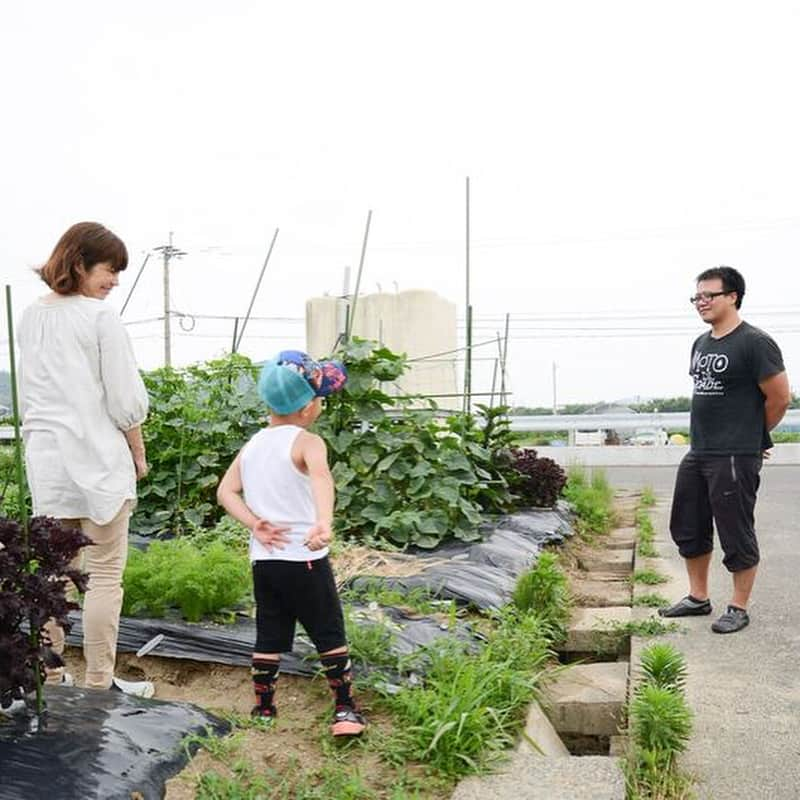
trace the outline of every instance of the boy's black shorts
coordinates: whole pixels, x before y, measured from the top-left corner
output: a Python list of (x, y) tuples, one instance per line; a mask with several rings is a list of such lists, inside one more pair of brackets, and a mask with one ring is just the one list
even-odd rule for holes
[(677, 473), (670, 522), (670, 532), (684, 559), (703, 555), (713, 550), (713, 523), (715, 523), (724, 555), (723, 563), (729, 571), (736, 572), (755, 566), (759, 561), (759, 550), (754, 527), (754, 511), (762, 464), (762, 455), (699, 455), (690, 451), (681, 462)]
[(273, 560), (255, 561), (252, 565), (257, 628), (256, 653), (270, 653), (291, 652), (293, 644), (296, 620), (300, 622), (319, 652), (326, 652), (346, 645), (346, 639), (342, 609), (328, 556), (321, 559), (299, 562)]

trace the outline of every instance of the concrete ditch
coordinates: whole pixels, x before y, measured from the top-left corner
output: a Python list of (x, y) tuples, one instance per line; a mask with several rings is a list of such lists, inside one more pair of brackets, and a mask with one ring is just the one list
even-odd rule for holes
[(532, 704), (520, 742), (507, 764), (497, 774), (466, 779), (457, 786), (451, 800), (475, 800), (489, 796), (498, 800), (540, 797), (554, 800), (625, 800), (625, 783), (620, 761), (628, 747), (624, 729), (631, 682), (631, 636), (625, 625), (652, 613), (651, 609), (631, 608), (634, 589), (630, 579), (635, 569), (643, 566), (636, 563), (636, 530), (634, 522), (639, 493), (618, 492), (614, 501), (618, 527), (577, 553), (578, 572), (569, 577), (576, 604), (564, 641), (557, 650), (566, 670), (545, 687), (541, 704)]

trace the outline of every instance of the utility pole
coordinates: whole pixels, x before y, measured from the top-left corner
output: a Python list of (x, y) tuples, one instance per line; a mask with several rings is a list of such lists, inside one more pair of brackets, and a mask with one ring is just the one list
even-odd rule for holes
[(162, 252), (163, 262), (163, 291), (164, 313), (164, 365), (168, 367), (171, 366), (171, 338), (169, 298), (170, 293), (169, 274), (169, 263), (172, 258), (180, 258), (187, 254), (185, 252), (173, 247), (173, 231), (169, 232), (169, 244), (154, 248), (158, 252)]

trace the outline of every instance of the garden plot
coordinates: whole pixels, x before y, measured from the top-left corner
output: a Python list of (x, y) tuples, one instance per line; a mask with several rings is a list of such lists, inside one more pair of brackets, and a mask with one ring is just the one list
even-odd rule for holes
[[(517, 578), (534, 565), (544, 544), (561, 543), (574, 532), (567, 507), (561, 506), (554, 511), (534, 509), (501, 518), (483, 540), (473, 544), (457, 543), (395, 559), (389, 554), (370, 557), (363, 547), (357, 556), (344, 556), (345, 592), (373, 601), (351, 606), (348, 620), (353, 639), (357, 637), (352, 628), (386, 630), (381, 665), (372, 665), (365, 659), (364, 666), (388, 666), (443, 637), (472, 638), (470, 628), (452, 613), (426, 614), (414, 608), (396, 607), (415, 595), (485, 610), (500, 609), (511, 601)], [(168, 658), (182, 658), (228, 665), (250, 665), (256, 623), (248, 613), (230, 614), (228, 625), (212, 621), (188, 622), (175, 616), (176, 609), (164, 609), (172, 615), (166, 619), (122, 617), (118, 645), (120, 652), (136, 652), (149, 646), (149, 653)], [(283, 659), (282, 668), (286, 673), (309, 676), (316, 672), (313, 647), (305, 637), (299, 636), (294, 651)], [(180, 568), (164, 562), (163, 584), (173, 588), (180, 582)], [(83, 641), (79, 615), (72, 614), (73, 627), (67, 638), (68, 644), (78, 646)], [(242, 575), (247, 573), (246, 554), (239, 553)], [(163, 585), (158, 575), (147, 575), (157, 588)], [(394, 600), (394, 605), (378, 602), (388, 597)], [(236, 569), (225, 568), (223, 578)], [(363, 574), (353, 575), (355, 564)], [(190, 579), (193, 586), (202, 573)], [(333, 567), (339, 575), (337, 557)], [(167, 591), (158, 589), (161, 598)]]

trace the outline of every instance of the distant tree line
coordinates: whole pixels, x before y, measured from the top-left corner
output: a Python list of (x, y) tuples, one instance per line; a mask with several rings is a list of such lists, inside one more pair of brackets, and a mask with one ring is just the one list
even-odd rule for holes
[[(632, 410), (641, 413), (668, 412), (686, 412), (690, 410), (691, 399), (688, 395), (668, 398), (654, 398), (642, 403), (631, 403), (627, 404)], [(584, 403), (568, 404), (558, 407), (558, 413), (566, 415), (577, 414), (583, 414), (599, 406), (606, 405), (602, 402), (598, 403)], [(511, 415), (532, 416), (553, 415), (553, 407), (538, 407), (516, 406), (511, 409)], [(800, 395), (793, 393), (790, 408), (800, 408)]]

